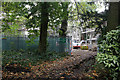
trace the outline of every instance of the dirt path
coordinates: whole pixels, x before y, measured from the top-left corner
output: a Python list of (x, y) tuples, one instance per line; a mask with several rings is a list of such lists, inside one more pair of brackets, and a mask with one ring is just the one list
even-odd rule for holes
[(92, 68), (92, 66), (94, 63), (94, 56), (96, 56), (96, 52), (93, 52), (85, 50), (84, 51), (79, 49), (75, 50), (74, 49), (72, 53), (74, 54), (72, 56), (68, 56), (62, 59), (58, 59), (54, 61), (44, 62), (40, 65), (32, 66), (31, 71), (30, 73), (26, 72), (21, 73), (23, 74), (19, 73), (21, 74), (15, 73), (16, 74), (11, 73), (15, 76), (19, 76), (18, 75), (20, 76), (18, 77), (23, 79), (24, 77), (24, 80), (33, 79), (35, 78), (35, 80), (38, 79), (36, 80), (45, 79), (51, 78), (56, 79), (73, 79), (71, 78), (78, 79), (82, 79), (83, 73), (89, 71), (90, 68)]
[(91, 67), (92, 63), (91, 62), (87, 63), (86, 62), (91, 59), (94, 58), (95, 54), (96, 56), (96, 52), (86, 51), (87, 50), (83, 51), (79, 49), (80, 50), (73, 50), (73, 55), (71, 56), (69, 56), (61, 60), (57, 60), (52, 62), (43, 62), (45, 63), (39, 66), (35, 66), (33, 67), (33, 71), (37, 71), (33, 73), (37, 75), (41, 78), (56, 78), (54, 79), (63, 78), (79, 78), (83, 75), (81, 73), (85, 72), (83, 71), (87, 71), (89, 70), (88, 67)]

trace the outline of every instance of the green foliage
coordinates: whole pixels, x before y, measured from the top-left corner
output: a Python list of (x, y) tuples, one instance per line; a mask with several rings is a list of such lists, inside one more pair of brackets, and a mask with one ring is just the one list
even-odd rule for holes
[(10, 64), (13, 63), (21, 65), (23, 67), (29, 67), (30, 69), (29, 63), (32, 65), (36, 65), (38, 62), (40, 64), (42, 61), (53, 60), (67, 56), (68, 53), (61, 53), (51, 52), (47, 52), (44, 54), (40, 55), (35, 52), (37, 51), (30, 51), (32, 52), (28, 51), (21, 50), (17, 51), (11, 50), (9, 51), (3, 51), (2, 54), (2, 58), (3, 56), (2, 61), (2, 66), (5, 66)]
[(89, 27), (87, 26), (92, 27), (92, 25), (95, 20), (95, 12), (96, 6), (93, 2), (93, 4), (89, 4), (88, 2), (80, 2), (82, 3), (78, 2), (75, 2), (75, 4), (71, 4), (77, 6), (74, 8), (75, 7), (70, 7), (69, 11), (70, 9), (70, 19), (74, 20), (78, 20), (81, 22), (74, 23), (78, 26), (86, 25), (83, 27)]
[(26, 40), (27, 46), (29, 46), (35, 44), (35, 39), (39, 38), (38, 37), (38, 34), (37, 36), (34, 34), (29, 34), (28, 37), (30, 39)]
[(95, 65), (92, 66), (94, 67), (96, 72), (99, 73), (99, 76), (101, 80), (112, 80), (107, 78), (108, 76), (109, 78), (109, 70), (105, 68), (104, 64), (101, 64), (97, 62), (96, 61)]
[[(102, 33), (103, 35), (105, 27), (100, 25), (104, 24), (104, 21), (106, 21), (107, 15), (106, 16), (107, 11), (106, 11), (102, 13), (98, 13), (96, 10), (98, 5), (97, 5), (93, 2), (75, 2), (75, 5), (73, 2), (73, 6), (74, 5), (77, 7), (72, 7), (70, 6), (69, 20), (72, 20), (68, 22), (72, 25), (74, 24), (74, 26), (81, 26), (85, 28), (96, 28), (96, 32), (98, 33)], [(73, 20), (78, 20), (75, 22), (73, 22)]]
[[(42, 15), (41, 17), (41, 7), (43, 3), (37, 2), (35, 2), (31, 3), (33, 2), (28, 3), (24, 2), (26, 3), (21, 3), (21, 4), (23, 7), (23, 12), (21, 12), (23, 16), (25, 16), (27, 18), (26, 25), (25, 23), (27, 30), (28, 28), (29, 36), (31, 41), (28, 42), (33, 42), (33, 41), (35, 38), (35, 35), (37, 38), (40, 34), (40, 30), (34, 30), (37, 29), (35, 28), (40, 29), (42, 20), (41, 19)], [(66, 5), (68, 5), (68, 2), (63, 3), (61, 2), (49, 2), (51, 3), (47, 3), (49, 4), (48, 13), (48, 19), (49, 17), (48, 24), (48, 29), (52, 29), (54, 31), (59, 32), (61, 31), (57, 31), (56, 27), (57, 28), (59, 24), (61, 24), (62, 19), (66, 18), (65, 14), (63, 10), (64, 10)], [(30, 8), (26, 8), (25, 6), (27, 5), (31, 7)], [(34, 38), (32, 38), (33, 36)]]
[(35, 57), (32, 52), (29, 52), (21, 50), (17, 51), (12, 50), (10, 51), (3, 51), (2, 54), (3, 59), (1, 60), (3, 60), (3, 64), (1, 65), (6, 66), (7, 64), (14, 63), (19, 64), (23, 67), (29, 67), (29, 63), (32, 63), (34, 65), (36, 63), (37, 59), (41, 58), (39, 57)]
[(96, 57), (98, 62), (101, 64), (103, 64), (105, 68), (109, 70), (110, 76), (115, 79), (116, 78), (117, 78), (120, 73), (119, 74), (120, 68), (120, 63), (119, 65), (120, 61), (120, 53), (119, 55), (120, 51), (120, 37), (119, 39), (120, 35), (120, 25), (117, 30), (111, 30), (111, 31), (107, 33), (107, 36), (106, 34), (104, 40), (100, 40), (102, 41), (98, 43), (100, 43), (99, 46), (99, 53), (97, 53), (97, 57)]
[(20, 31), (17, 30), (20, 29), (24, 26), (24, 25), (26, 18), (23, 16), (18, 15), (20, 14), (20, 10), (24, 7), (21, 7), (19, 2), (3, 2), (2, 5), (2, 9), (3, 13), (1, 14), (5, 17), (2, 19), (2, 31), (5, 35), (10, 36), (8, 35), (12, 36), (10, 35), (17, 36), (21, 34), (22, 35)]
[[(28, 9), (30, 8), (24, 8), (23, 11), (25, 15), (26, 13), (25, 17), (29, 19), (28, 20), (26, 24), (26, 26), (29, 30), (29, 28), (33, 28), (34, 29), (30, 30), (29, 31), (30, 34), (31, 32), (37, 35), (39, 35), (39, 33), (34, 32), (35, 27), (36, 28), (40, 28), (41, 22), (41, 7), (42, 3), (36, 2), (38, 3), (21, 3), (21, 5), (25, 7), (25, 5), (28, 5), (32, 8)], [(51, 27), (51, 29), (55, 30), (56, 26), (57, 28), (60, 23), (61, 25), (61, 20), (65, 17), (63, 12), (62, 11), (65, 7), (61, 5), (64, 4), (65, 4), (66, 6), (67, 2), (66, 3), (54, 2), (50, 2), (49, 5), (50, 5), (48, 10), (49, 16), (48, 15), (49, 19), (48, 23), (49, 21), (48, 25), (49, 27), (47, 28)]]
[[(35, 39), (40, 36), (40, 32), (41, 22), (43, 21), (47, 21), (45, 20), (41, 20), (41, 7), (43, 3), (39, 2), (10, 2), (12, 3), (8, 2), (3, 2), (2, 7), (3, 5), (3, 12), (7, 14), (3, 16), (6, 18), (3, 19), (3, 23), (4, 23), (2, 26), (3, 29), (2, 29), (6, 36), (8, 34), (12, 35), (10, 34), (16, 35), (20, 35), (20, 34), (18, 30), (19, 29), (23, 27), (24, 27), (28, 30), (29, 34), (29, 36), (28, 36), (30, 40), (26, 42), (29, 42), (33, 44)], [(60, 23), (61, 25), (61, 20), (67, 17), (63, 14), (67, 14), (65, 13), (67, 12), (63, 13), (65, 12), (63, 11), (66, 5), (68, 5), (68, 2), (63, 3), (61, 2), (51, 2), (49, 3), (48, 1), (49, 6), (48, 11), (48, 16), (49, 20), (48, 21), (48, 26), (46, 27), (51, 27), (51, 29), (56, 30), (56, 26), (57, 28)], [(28, 6), (30, 7), (25, 7)], [(45, 9), (44, 11), (46, 11)], [(45, 19), (44, 17), (43, 19)], [(58, 30), (57, 32), (59, 32)]]

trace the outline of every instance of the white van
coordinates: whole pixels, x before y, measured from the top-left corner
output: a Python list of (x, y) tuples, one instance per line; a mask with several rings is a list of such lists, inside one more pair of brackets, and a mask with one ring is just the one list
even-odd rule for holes
[(78, 39), (73, 39), (72, 42), (73, 49), (76, 48), (80, 48), (80, 40)]
[(73, 49), (76, 48), (81, 48), (79, 47), (87, 42), (84, 40), (80, 41), (79, 39), (73, 39), (72, 42)]
[(88, 43), (84, 40), (81, 40), (81, 41), (78, 39), (74, 39), (72, 42), (73, 49), (76, 48), (80, 48), (80, 46), (87, 46), (87, 44), (85, 43)]

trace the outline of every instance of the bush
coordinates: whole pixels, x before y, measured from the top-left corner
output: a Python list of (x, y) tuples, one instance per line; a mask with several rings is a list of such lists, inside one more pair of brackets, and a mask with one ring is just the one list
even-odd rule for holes
[(33, 51), (17, 50), (19, 51), (13, 50), (9, 50), (11, 51), (2, 51), (2, 58), (3, 56), (2, 61), (2, 65), (3, 67), (8, 65), (12, 63), (21, 65), (22, 67), (26, 67), (30, 68), (29, 64), (33, 65), (34, 67), (34, 65), (42, 63), (42, 61), (48, 61), (52, 60), (52, 61), (56, 59), (64, 57), (68, 55), (69, 54), (64, 52), (64, 53), (49, 52), (45, 52), (47, 53), (41, 55), (36, 53), (36, 51), (31, 52)]
[(120, 73), (119, 74), (120, 68), (120, 28), (119, 26), (117, 30), (112, 30), (105, 35), (105, 39), (103, 41), (102, 39), (99, 45), (99, 53), (97, 53), (97, 60), (99, 63), (104, 65), (104, 66), (109, 72), (110, 74), (108, 75), (114, 79), (118, 79), (117, 78)]

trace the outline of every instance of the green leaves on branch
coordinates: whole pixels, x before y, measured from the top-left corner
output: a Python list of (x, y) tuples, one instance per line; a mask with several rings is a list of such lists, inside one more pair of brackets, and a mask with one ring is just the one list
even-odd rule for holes
[(22, 27), (22, 25), (23, 27), (26, 19), (26, 18), (22, 16), (20, 16), (20, 13), (23, 7), (22, 8), (19, 2), (3, 2), (2, 4), (3, 14), (4, 18), (2, 20), (3, 24), (2, 25), (2, 30), (6, 35), (10, 34), (8, 35), (19, 35), (20, 34), (18, 30), (19, 29), (23, 28)]
[(111, 68), (116, 68), (117, 71), (119, 69), (115, 67), (119, 67), (118, 57), (117, 57), (113, 55), (104, 54), (98, 53), (97, 56), (97, 61), (100, 63), (102, 63), (106, 66), (104, 67)]
[(106, 34), (104, 40), (101, 40), (100, 44), (99, 45), (99, 53), (98, 53), (96, 58), (97, 60), (100, 64), (105, 64), (103, 65), (107, 68), (105, 69), (108, 69), (111, 75), (111, 77), (116, 77), (117, 78), (115, 74), (118, 73), (116, 74), (120, 74), (119, 72), (120, 70), (120, 63), (119, 65), (120, 61), (120, 37), (119, 39), (120, 35), (120, 29), (118, 26), (117, 30), (111, 30), (111, 31), (107, 33), (107, 36)]

